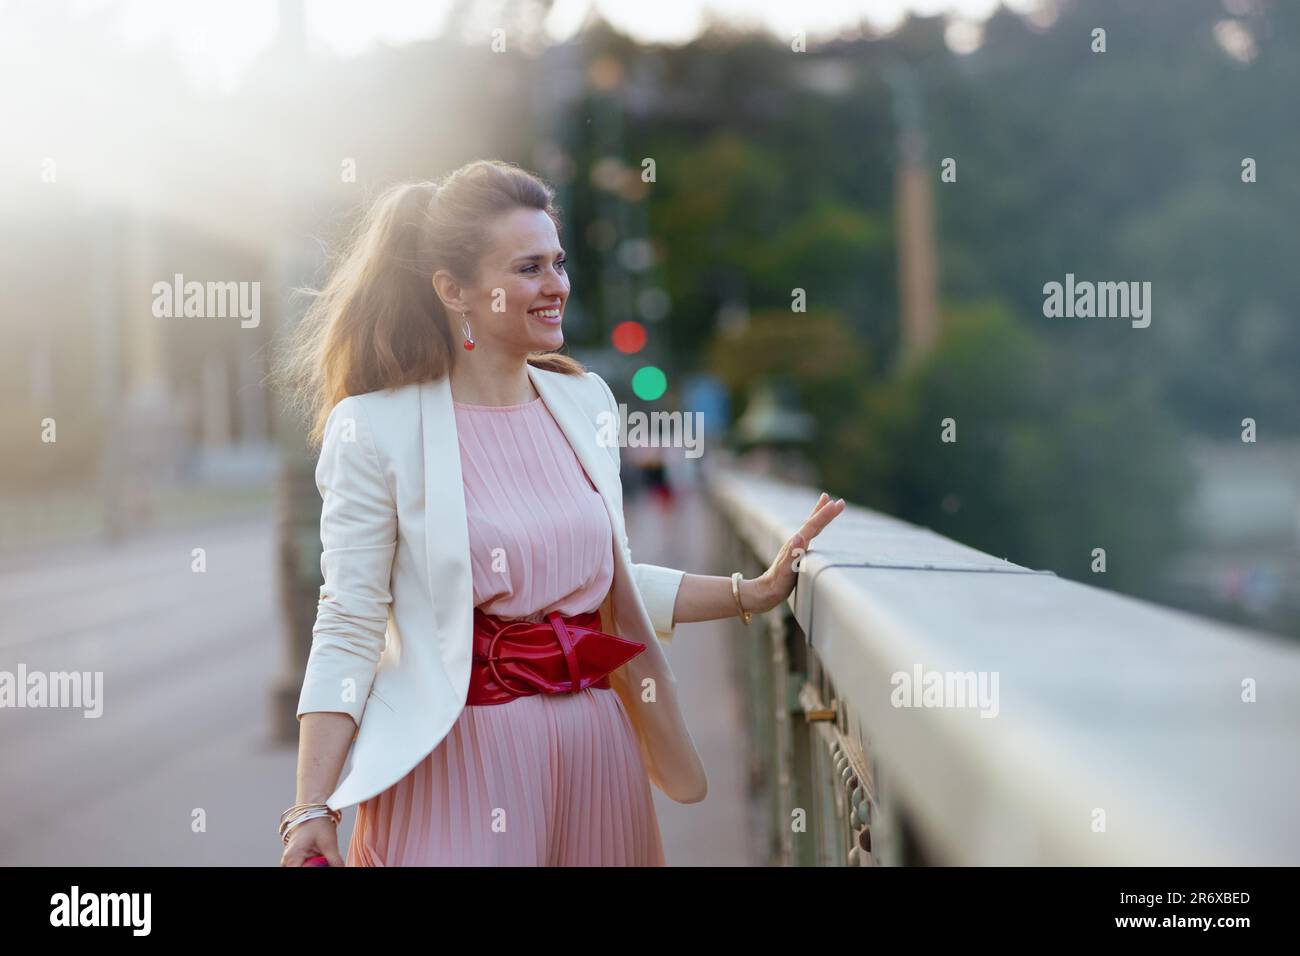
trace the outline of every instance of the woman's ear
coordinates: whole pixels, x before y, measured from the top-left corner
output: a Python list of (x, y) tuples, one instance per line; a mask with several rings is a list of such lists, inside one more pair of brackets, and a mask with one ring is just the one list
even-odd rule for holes
[(432, 276), (431, 280), (435, 293), (446, 308), (458, 314), (463, 311), (467, 311), (468, 307), (464, 300), (464, 289), (444, 270), (439, 270)]

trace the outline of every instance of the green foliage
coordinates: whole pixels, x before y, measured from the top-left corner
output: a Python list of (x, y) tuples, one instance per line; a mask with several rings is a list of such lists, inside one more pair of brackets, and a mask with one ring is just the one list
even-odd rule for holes
[(778, 381), (792, 385), (800, 409), (814, 416), (816, 430), (808, 450), (815, 464), (825, 473), (830, 470), (839, 451), (834, 435), (846, 409), (853, 407), (867, 373), (870, 352), (847, 327), (842, 314), (828, 310), (814, 310), (804, 313), (773, 310), (755, 313), (740, 330), (717, 333), (708, 348), (708, 367), (727, 385), (737, 416), (744, 413), (742, 403), (757, 383)]
[[(952, 299), (999, 298), (1034, 323), (1041, 323), (1042, 284), (1073, 272), (1078, 278), (1151, 281), (1154, 311), (1152, 325), (1139, 336), (1119, 337), (1086, 321), (1052, 325), (1054, 343), (1075, 350), (1077, 362), (1156, 380), (1179, 421), (1210, 438), (1226, 438), (1224, 425), (1260, 409), (1276, 434), (1300, 435), (1300, 338), (1287, 332), (1300, 294), (1300, 270), (1294, 269), (1294, 223), (1300, 212), (1300, 182), (1290, 172), (1300, 160), (1300, 137), (1290, 93), (1300, 82), (1300, 60), (1292, 52), (1300, 38), (1300, 5), (1272, 0), (1254, 2), (1248, 15), (1231, 16), (1222, 0), (1092, 0), (1057, 4), (1060, 16), (1045, 33), (1031, 32), (1014, 14), (1000, 13), (987, 24), (984, 45), (958, 69), (933, 69), (926, 73), (932, 155), (958, 158), (958, 182), (937, 187), (945, 294)], [(1226, 24), (1249, 35), (1254, 58), (1244, 63), (1223, 49), (1215, 33)], [(1092, 54), (1087, 40), (1098, 25), (1107, 28), (1107, 52)], [(1241, 162), (1247, 156), (1259, 163), (1258, 182), (1242, 183)]]
[(810, 306), (838, 310), (849, 327), (886, 345), (893, 339), (895, 300), (891, 281), (893, 237), (887, 211), (854, 207), (844, 201), (844, 185), (823, 180), (824, 192), (808, 192), (791, 183), (782, 167), (784, 153), (742, 140), (730, 131), (713, 134), (695, 146), (654, 151), (660, 158), (660, 168), (674, 171), (656, 186), (651, 213), (652, 231), (664, 256), (661, 278), (675, 306), (669, 319), (675, 351), (686, 364), (704, 348), (712, 331), (712, 317), (725, 302), (744, 301), (753, 309), (789, 308), (794, 289), (803, 289)]
[[(665, 322), (678, 367), (705, 362), (727, 378), (738, 406), (758, 379), (787, 378), (819, 426), (813, 456), (829, 489), (1001, 556), (1101, 585), (1148, 593), (1178, 544), (1190, 480), (1182, 439), (1184, 430), (1231, 441), (1246, 415), (1267, 423), (1269, 436), (1300, 435), (1300, 337), (1293, 334), (1300, 274), (1291, 264), (1300, 209), (1300, 139), (1291, 92), (1300, 85), (1300, 3), (1260, 0), (1230, 9), (1220, 0), (1050, 0), (1049, 27), (1000, 9), (986, 22), (981, 49), (960, 57), (944, 46), (942, 18), (913, 17), (880, 39), (834, 43), (795, 57), (783, 41), (722, 37), (642, 54), (657, 105), (629, 121), (620, 155), (656, 157), (659, 178), (646, 197), (649, 227), (662, 257), (657, 278), (674, 303)], [(924, 363), (894, 381), (887, 377), (899, 342), (894, 193), (900, 116), (919, 116), (932, 168), (941, 295), (950, 304), (943, 341)], [(1151, 282), (1152, 326), (1136, 331), (1123, 322), (1048, 319), (1042, 315), (1042, 287), (1069, 273), (1081, 280)], [(729, 302), (753, 311), (755, 323), (735, 342), (715, 337), (716, 315)], [(916, 110), (904, 110), (885, 77), (902, 62), (912, 66)], [(1251, 57), (1236, 56), (1219, 40), (1224, 25), (1250, 37)], [(808, 316), (788, 313), (793, 288), (807, 291)], [(940, 182), (939, 163), (947, 156), (957, 160), (957, 182)], [(1107, 574), (1090, 572), (1092, 548), (1106, 548)], [(940, 421), (957, 422), (958, 444), (940, 443)], [(1107, 53), (1091, 52), (1091, 29), (1107, 28)], [(1258, 183), (1240, 181), (1245, 156), (1258, 161)]]
[[(1136, 378), (1115, 391), (1082, 386), (1070, 368), (1070, 355), (1052, 350), (1010, 317), (1004, 307), (988, 304), (949, 310), (938, 346), (926, 360), (900, 378), (864, 390), (856, 414), (844, 421), (836, 438), (843, 454), (830, 482), (845, 495), (1016, 563), (1046, 569), (1095, 584), (1136, 592), (1152, 588), (1160, 575), (1162, 556), (1179, 542), (1183, 507), (1190, 489), (1178, 431), (1147, 382)], [(1107, 574), (1092, 575), (1092, 548), (1106, 549)], [(956, 442), (941, 441), (945, 419), (953, 419)]]

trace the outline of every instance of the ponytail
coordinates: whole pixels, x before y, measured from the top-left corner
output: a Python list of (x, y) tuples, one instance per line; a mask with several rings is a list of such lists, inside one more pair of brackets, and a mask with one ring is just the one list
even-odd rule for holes
[[(344, 397), (440, 378), (449, 372), (457, 354), (452, 322), (432, 285), (432, 275), (441, 268), (470, 283), (477, 278), (478, 262), (489, 242), (484, 223), (495, 215), (520, 206), (545, 210), (559, 224), (551, 189), (538, 178), (516, 166), (492, 159), (471, 163), (449, 175), (443, 183), (425, 182), (396, 184), (382, 193), (347, 237), (342, 254), (321, 291), (301, 290), (314, 298), (294, 332), (274, 377), (285, 389), (289, 406), (309, 420), (308, 444), (318, 448), (329, 413)], [(585, 374), (583, 366), (569, 356), (549, 352), (529, 354), (526, 361), (537, 367), (569, 374)]]

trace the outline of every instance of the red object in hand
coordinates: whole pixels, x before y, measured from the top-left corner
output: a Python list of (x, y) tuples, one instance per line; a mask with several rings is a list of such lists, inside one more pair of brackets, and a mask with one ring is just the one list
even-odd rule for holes
[(317, 855), (307, 859), (302, 866), (313, 867), (326, 867), (330, 866), (327, 858), (323, 855)]

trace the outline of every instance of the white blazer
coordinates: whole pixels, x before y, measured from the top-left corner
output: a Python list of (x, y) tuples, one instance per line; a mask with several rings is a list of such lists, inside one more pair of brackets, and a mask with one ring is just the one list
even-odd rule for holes
[[(456, 425), (449, 379), (346, 397), (334, 407), (326, 425), (315, 479), (323, 500), (321, 523), (323, 585), (297, 715), (326, 711), (349, 713), (358, 726), (350, 751), (350, 764), (326, 804), (337, 810), (367, 800), (400, 780), (444, 739), (466, 704), (471, 661), (473, 598), (467, 522)], [(601, 609), (601, 629), (645, 643), (647, 649), (609, 676), (635, 728), (650, 780), (674, 801), (688, 804), (705, 798), (707, 777), (678, 705), (676, 682), (659, 640), (671, 640), (673, 606), (684, 571), (632, 562), (623, 517), (617, 404), (607, 384), (597, 374), (569, 375), (528, 366), (529, 376), (604, 501), (613, 527), (614, 584)]]

